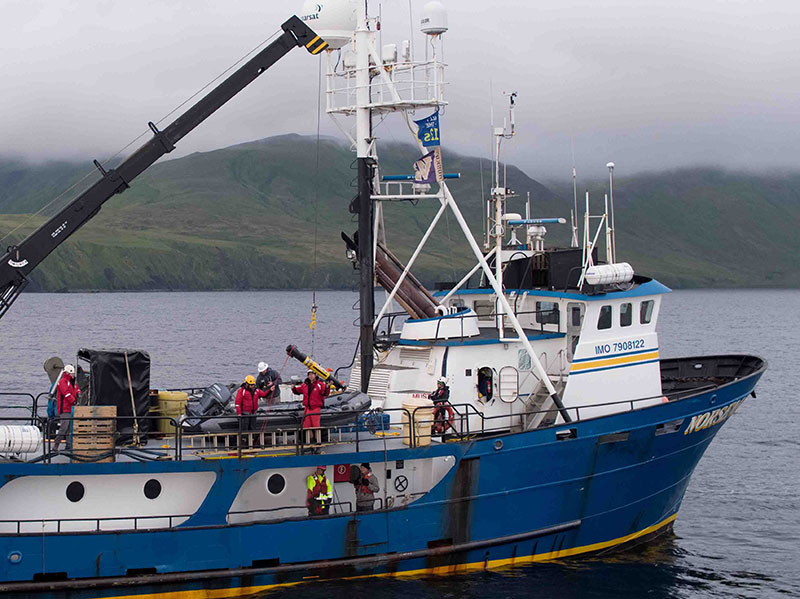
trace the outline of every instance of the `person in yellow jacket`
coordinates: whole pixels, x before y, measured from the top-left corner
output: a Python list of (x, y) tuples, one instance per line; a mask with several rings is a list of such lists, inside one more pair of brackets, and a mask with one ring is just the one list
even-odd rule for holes
[(306, 503), (308, 510), (309, 516), (320, 515), (327, 515), (329, 511), (333, 495), (331, 482), (326, 478), (325, 473), (326, 467), (322, 465), (316, 467), (316, 472), (307, 477), (307, 499)]

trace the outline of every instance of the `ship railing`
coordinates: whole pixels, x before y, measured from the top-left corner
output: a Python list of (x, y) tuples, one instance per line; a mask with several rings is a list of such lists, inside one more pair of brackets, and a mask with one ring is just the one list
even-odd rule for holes
[[(116, 457), (122, 455), (137, 461), (164, 460), (181, 460), (180, 433), (180, 423), (170, 416), (147, 416), (143, 417), (121, 416), (74, 416), (64, 421), (65, 437), (56, 450), (56, 440), (59, 435), (59, 420), (38, 416), (35, 423), (42, 433), (41, 452), (36, 457), (25, 461), (50, 463), (59, 455), (64, 456), (75, 462), (86, 463), (115, 461)], [(164, 421), (174, 432), (166, 434), (157, 432), (159, 421)], [(19, 418), (0, 418), (0, 424), (19, 424)], [(22, 455), (18, 452), (7, 451), (2, 456), (19, 460)], [(148, 441), (158, 436), (161, 444), (148, 446)]]
[[(59, 518), (0, 520), (0, 535), (17, 534), (55, 534), (81, 532), (107, 532), (123, 530), (158, 530), (173, 529), (188, 521), (194, 514), (161, 514), (159, 515), (135, 515), (82, 518)], [(322, 518), (357, 512), (352, 501), (337, 501), (329, 504), (329, 514), (309, 516), (306, 506), (293, 504), (260, 509), (228, 511), (226, 519), (228, 525), (249, 524), (294, 519)], [(385, 497), (374, 497), (373, 506), (374, 511), (402, 509), (415, 500), (425, 495), (426, 491), (413, 493), (389, 495)]]
[[(467, 438), (478, 435), (492, 434), (505, 430), (510, 432), (510, 428), (507, 423), (516, 418), (523, 422), (526, 417), (538, 415), (551, 416), (552, 423), (543, 428), (560, 427), (581, 422), (592, 419), (598, 416), (584, 416), (592, 410), (620, 406), (627, 406), (627, 410), (618, 411), (635, 411), (643, 401), (653, 406), (652, 401), (673, 402), (714, 387), (712, 384), (694, 389), (674, 393), (578, 406), (570, 406), (564, 409), (572, 418), (571, 423), (556, 420), (562, 411), (556, 407), (545, 409), (520, 411), (509, 414), (500, 414), (488, 416), (469, 403), (456, 404), (450, 403), (454, 411), (454, 417), (452, 425), (445, 434), (451, 438)], [(418, 436), (415, 440), (417, 444), (427, 444), (427, 439), (423, 439)], [(478, 427), (471, 423), (475, 420), (479, 421)], [(504, 423), (495, 427), (494, 423)], [(413, 414), (412, 419), (417, 416)]]
[[(538, 310), (514, 310), (514, 315), (518, 318), (526, 316), (531, 317), (523, 326), (530, 331), (537, 330), (541, 333), (562, 333), (560, 314), (557, 307), (552, 309)], [(465, 307), (463, 311), (447, 315), (448, 324), (457, 319), (460, 323), (460, 337), (464, 338), (464, 327), (465, 320), (476, 320), (478, 324), (488, 325), (497, 321), (497, 317), (506, 314), (494, 311), (484, 312), (467, 311)], [(398, 319), (408, 318), (408, 313), (403, 311), (384, 314), (381, 318), (376, 329), (381, 340), (387, 339), (392, 335), (400, 332), (396, 327)], [(439, 319), (433, 338), (438, 338), (443, 319)]]
[[(385, 313), (380, 319), (376, 328), (376, 337), (388, 339), (393, 334), (399, 334), (405, 321), (409, 316), (408, 312), (403, 311)], [(399, 321), (399, 328), (395, 328)]]
[[(36, 414), (37, 398), (30, 393), (18, 392), (0, 392), (0, 414), (4, 415), (16, 411), (23, 411), (27, 413), (27, 418), (28, 424), (37, 425)], [(48, 395), (46, 393), (39, 395)]]
[[(94, 532), (120, 530), (143, 530), (173, 528), (189, 519), (193, 514), (176, 515), (121, 516), (117, 517), (85, 518), (35, 519), (11, 520), (0, 520), (0, 534), (13, 534), (87, 532)], [(148, 521), (152, 526), (147, 526)], [(113, 522), (119, 524), (114, 526)]]
[[(558, 308), (545, 310), (520, 310), (514, 309), (513, 314), (522, 323), (521, 317), (531, 317), (522, 325), (526, 330), (531, 331), (537, 330), (541, 333), (562, 333)], [(486, 325), (496, 323), (498, 316), (506, 316), (506, 312), (484, 311), (478, 312), (472, 311), (461, 313), (455, 313), (455, 315), (449, 316), (447, 320), (454, 319), (459, 319), (461, 322), (461, 335), (463, 338), (464, 328), (464, 320), (471, 319), (477, 320), (478, 324), (484, 323)], [(443, 321), (441, 319), (437, 324), (436, 337), (438, 337), (439, 327)], [(507, 323), (505, 326), (510, 327)]]
[[(371, 76), (376, 72), (374, 63), (369, 66), (370, 76), (368, 85), (370, 101), (369, 107), (374, 111), (394, 111), (399, 108), (406, 109), (429, 107), (433, 108), (446, 105), (444, 98), (445, 83), (444, 78), (444, 64), (436, 57), (422, 61), (405, 60), (396, 56), (392, 59), (382, 59), (382, 69), (378, 70), (379, 76)], [(357, 95), (363, 87), (357, 84), (357, 68), (355, 64), (344, 63), (329, 63), (326, 73), (326, 112), (337, 114), (354, 114), (358, 107)]]
[[(34, 454), (6, 451), (0, 458), (13, 461), (41, 462), (50, 463), (60, 454), (78, 463), (112, 461), (119, 457), (140, 461), (197, 459), (208, 457), (247, 457), (317, 453), (330, 446), (350, 444), (356, 452), (377, 450), (389, 443), (390, 448), (423, 446), (447, 438), (460, 439), (515, 430), (531, 416), (545, 415), (543, 428), (564, 425), (558, 418), (560, 412), (556, 407), (519, 411), (488, 416), (471, 403), (449, 402), (454, 412), (452, 423), (443, 423), (447, 428), (443, 434), (431, 431), (436, 419), (432, 407), (398, 408), (354, 411), (337, 424), (303, 429), (303, 415), (290, 415), (292, 420), (288, 426), (273, 429), (247, 431), (245, 418), (238, 418), (236, 428), (228, 431), (209, 433), (190, 433), (183, 429), (180, 422), (170, 416), (147, 416), (137, 422), (149, 421), (149, 431), (133, 432), (133, 417), (83, 417), (70, 419), (73, 431), (69, 449), (66, 440), (55, 453), (55, 421), (35, 414), (30, 408), (18, 405), (0, 406), (0, 425), (34, 424), (43, 431), (41, 449)], [(593, 417), (592, 410), (622, 406), (633, 412), (645, 402), (674, 401), (716, 387), (710, 384), (663, 395), (566, 407), (574, 424)], [(37, 398), (30, 394), (6, 394), (0, 397), (24, 398), (35, 403)], [(109, 427), (93, 427), (94, 422), (98, 424), (113, 422), (113, 432), (109, 443)], [(401, 426), (390, 425), (392, 413), (400, 413)], [(170, 433), (158, 432), (158, 421), (165, 421)], [(220, 418), (230, 421), (231, 415), (204, 417), (208, 421)], [(80, 431), (75, 432), (76, 422), (83, 424)], [(14, 411), (24, 412), (19, 415), (8, 414)]]
[[(291, 512), (297, 512), (295, 517), (308, 518), (308, 508), (304, 505), (298, 505), (294, 504), (269, 508), (246, 510), (229, 511), (227, 515), (227, 520), (228, 524), (253, 523), (260, 522), (273, 521), (280, 518), (273, 518), (268, 516), (279, 515), (283, 512), (290, 512), (288, 519), (292, 517)], [(349, 501), (341, 501), (337, 502), (332, 502), (328, 504), (330, 512), (329, 515), (354, 512), (353, 503)], [(258, 517), (255, 515), (262, 515), (265, 517)], [(249, 519), (248, 516), (254, 516)]]
[[(229, 511), (227, 515), (228, 524), (237, 524), (267, 522), (273, 522), (280, 519), (305, 519), (310, 517), (314, 518), (353, 513), (357, 512), (352, 501), (337, 501), (329, 504), (329, 513), (324, 515), (315, 515), (309, 516), (307, 506), (296, 504), (257, 509)], [(385, 498), (381, 496), (374, 497), (372, 507), (373, 511), (400, 509), (417, 499), (424, 496), (428, 492), (405, 493), (387, 494)]]
[[(414, 416), (407, 408), (394, 408), (383, 410), (367, 410), (353, 411), (336, 424), (317, 427), (303, 427), (304, 416), (300, 414), (287, 414), (292, 420), (292, 425), (272, 429), (248, 431), (245, 427), (246, 417), (237, 417), (237, 428), (219, 432), (187, 432), (180, 429), (180, 438), (176, 441), (178, 445), (178, 460), (186, 453), (193, 452), (192, 456), (214, 453), (234, 454), (239, 458), (263, 454), (265, 450), (300, 455), (319, 452), (331, 445), (353, 444), (356, 452), (364, 450), (374, 450), (376, 441), (399, 441), (408, 446), (415, 446), (417, 436)], [(403, 423), (401, 427), (390, 426), (391, 413), (399, 413)], [(202, 417), (203, 421), (210, 422), (223, 419), (230, 423), (231, 415)]]

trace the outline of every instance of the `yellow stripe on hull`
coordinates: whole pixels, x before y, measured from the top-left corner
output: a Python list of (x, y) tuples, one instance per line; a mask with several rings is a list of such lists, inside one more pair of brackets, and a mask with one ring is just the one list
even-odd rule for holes
[(635, 363), (648, 361), (658, 359), (659, 355), (658, 351), (654, 351), (641, 354), (611, 358), (595, 360), (588, 362), (573, 364), (569, 372), (580, 372), (578, 371), (621, 365), (632, 365)]
[[(355, 580), (368, 578), (401, 577), (415, 577), (425, 575), (446, 575), (515, 566), (555, 560), (580, 554), (594, 552), (635, 540), (653, 533), (673, 522), (678, 514), (673, 515), (654, 525), (623, 537), (594, 544), (551, 552), (517, 557), (413, 570), (374, 574), (344, 578), (344, 580)], [(306, 581), (317, 580), (316, 576), (311, 576), (301, 581), (258, 586), (211, 590), (190, 590), (151, 594), (141, 594), (118, 596), (109, 599), (222, 599), (245, 596), (273, 589), (295, 586)]]

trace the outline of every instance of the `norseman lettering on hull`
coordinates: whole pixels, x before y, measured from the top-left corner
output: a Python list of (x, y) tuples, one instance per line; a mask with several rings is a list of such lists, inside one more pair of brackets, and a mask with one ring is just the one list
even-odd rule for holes
[(738, 408), (745, 399), (742, 399), (727, 406), (692, 417), (691, 421), (684, 432), (685, 435), (708, 428), (715, 425), (720, 424), (729, 418)]

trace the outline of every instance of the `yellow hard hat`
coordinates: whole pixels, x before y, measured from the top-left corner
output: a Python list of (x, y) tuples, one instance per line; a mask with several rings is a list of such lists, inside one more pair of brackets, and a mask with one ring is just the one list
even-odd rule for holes
[(255, 380), (254, 376), (250, 375), (247, 375), (245, 379), (245, 383), (250, 385), (254, 385), (256, 381)]

